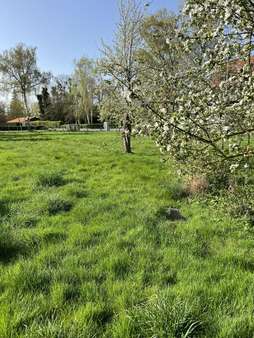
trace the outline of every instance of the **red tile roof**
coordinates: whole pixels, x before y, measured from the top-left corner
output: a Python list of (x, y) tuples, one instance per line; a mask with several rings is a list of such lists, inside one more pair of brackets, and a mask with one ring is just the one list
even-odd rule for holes
[(11, 120), (9, 120), (6, 122), (12, 124), (23, 123), (27, 122), (31, 121), (31, 122), (39, 120), (39, 117), (33, 116), (26, 116), (24, 117), (18, 117)]
[(7, 121), (7, 123), (13, 124), (11, 123), (15, 124), (20, 123), (24, 123), (28, 121), (29, 121), (29, 117), (20, 117)]
[[(249, 61), (237, 60), (233, 60), (229, 62), (229, 68), (232, 70), (238, 71), (238, 72), (242, 70), (244, 66), (244, 65), (248, 64)], [(250, 60), (250, 64), (251, 64), (253, 68), (254, 66), (254, 56), (251, 56)]]

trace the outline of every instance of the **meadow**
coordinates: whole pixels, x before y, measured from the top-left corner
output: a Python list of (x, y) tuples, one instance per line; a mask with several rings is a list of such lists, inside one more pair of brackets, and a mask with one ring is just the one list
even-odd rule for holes
[[(220, 205), (215, 207), (204, 199), (188, 198), (184, 195), (173, 164), (163, 160), (158, 150), (149, 138), (134, 138), (134, 154), (122, 154), (120, 135), (116, 133), (0, 133), (0, 337), (90, 338), (95, 337), (119, 338), (138, 337), (178, 338), (197, 337), (254, 337), (254, 237), (252, 232), (241, 219), (230, 217)], [(173, 222), (166, 218), (164, 211), (168, 207), (180, 208), (187, 221)]]

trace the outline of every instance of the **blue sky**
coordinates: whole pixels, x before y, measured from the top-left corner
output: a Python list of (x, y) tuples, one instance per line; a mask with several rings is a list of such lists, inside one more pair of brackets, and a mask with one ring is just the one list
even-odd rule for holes
[[(46, 71), (51, 71), (55, 74), (67, 74), (72, 72), (73, 68), (73, 60), (82, 56), (82, 55), (95, 58), (99, 56), (99, 50), (101, 39), (107, 42), (111, 42), (115, 25), (118, 20), (117, 0), (45, 0), (41, 1), (37, 0), (0, 0), (0, 51), (14, 46), (19, 42), (23, 42), (28, 45), (38, 47), (38, 52), (39, 66)], [(161, 8), (167, 8), (173, 11), (177, 11), (180, 8), (181, 0), (153, 0), (149, 10), (155, 11)]]

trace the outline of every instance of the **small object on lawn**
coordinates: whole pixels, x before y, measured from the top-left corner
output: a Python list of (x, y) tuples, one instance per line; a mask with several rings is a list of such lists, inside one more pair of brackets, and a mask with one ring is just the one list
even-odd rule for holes
[(166, 215), (167, 219), (172, 220), (170, 221), (175, 221), (186, 220), (186, 219), (181, 213), (179, 209), (173, 208), (168, 208), (166, 211)]

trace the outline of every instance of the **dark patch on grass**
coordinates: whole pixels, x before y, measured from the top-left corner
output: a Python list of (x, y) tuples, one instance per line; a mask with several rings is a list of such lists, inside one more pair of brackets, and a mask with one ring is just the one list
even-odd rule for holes
[(17, 258), (20, 253), (22, 253), (23, 249), (24, 249), (20, 243), (18, 242), (13, 242), (13, 240), (10, 244), (9, 239), (7, 241), (6, 238), (1, 238), (0, 241), (0, 261), (4, 263), (8, 263), (12, 261), (13, 259)]
[(83, 199), (81, 198), (87, 198), (89, 194), (88, 193), (87, 191), (83, 190), (77, 190), (73, 191), (72, 195), (77, 198)]
[(179, 184), (172, 185), (170, 189), (170, 196), (173, 200), (178, 201), (180, 201), (189, 197), (190, 195), (186, 189), (183, 185), (179, 183)]
[(170, 220), (168, 221), (174, 222), (185, 221), (186, 219), (177, 208), (167, 206), (159, 208), (159, 209), (156, 213), (157, 220), (158, 222), (161, 221)]
[(12, 179), (15, 183), (16, 182), (20, 180), (22, 178), (19, 176), (13, 176)]
[(24, 223), (24, 227), (35, 227), (37, 225), (38, 221), (38, 219), (36, 218), (31, 217), (26, 219), (25, 218), (23, 225)]
[(11, 225), (16, 228), (32, 228), (36, 226), (38, 222), (38, 217), (34, 216), (23, 215), (21, 214), (22, 215), (18, 215), (12, 219), (11, 217), (10, 221)]
[(146, 226), (145, 224), (144, 230), (142, 236), (144, 239), (145, 240), (157, 245), (158, 246), (160, 246), (161, 245), (162, 237), (161, 235), (159, 226), (158, 226), (161, 221), (162, 218), (160, 217), (156, 218), (148, 217), (146, 221)]
[(99, 195), (102, 200), (109, 198), (110, 194), (108, 193), (102, 193)]
[(114, 314), (113, 310), (109, 308), (105, 307), (104, 308), (96, 309), (93, 312), (91, 316), (91, 319), (99, 325), (102, 326), (104, 326), (112, 321)]
[(205, 258), (209, 257), (211, 255), (210, 242), (207, 236), (208, 236), (207, 234), (203, 234), (203, 233), (197, 230), (196, 230), (193, 237), (193, 254), (198, 257)]
[(62, 212), (67, 212), (71, 210), (73, 206), (73, 203), (67, 200), (62, 199), (57, 197), (58, 198), (53, 198), (49, 199), (47, 207), (48, 214), (52, 216)]
[(166, 287), (174, 285), (177, 283), (177, 274), (175, 270), (174, 272), (170, 266), (163, 266), (160, 272), (159, 273), (159, 278), (161, 281), (162, 286), (166, 286)]
[(254, 261), (252, 261), (251, 257), (244, 257), (238, 256), (234, 256), (232, 257), (227, 257), (223, 259), (221, 259), (222, 262), (225, 267), (232, 266), (235, 268), (241, 269), (241, 270), (245, 271), (254, 272)]
[(47, 243), (56, 243), (61, 242), (66, 240), (68, 236), (67, 235), (67, 234), (62, 232), (50, 231), (52, 232), (47, 232), (43, 234), (43, 240)]
[[(13, 232), (13, 230), (8, 227), (2, 227), (0, 230), (1, 230), (0, 241), (0, 261), (4, 263), (9, 263), (16, 259), (21, 255), (23, 255), (27, 254), (29, 250), (27, 249), (29, 248), (28, 243)], [(32, 244), (31, 242), (30, 245)]]
[(157, 222), (157, 223), (163, 220), (163, 221), (167, 220), (167, 213), (166, 213), (168, 206), (163, 206), (165, 207), (160, 207), (157, 211), (155, 215), (155, 218), (152, 220)]
[(42, 267), (39, 267), (32, 263), (26, 264), (24, 263), (20, 268), (19, 272), (14, 276), (14, 282), (15, 286), (19, 288), (19, 290), (23, 290), (25, 292), (38, 292), (49, 293), (51, 281), (52, 279), (52, 272), (49, 270)]
[(111, 264), (111, 270), (113, 274), (116, 279), (123, 279), (127, 276), (130, 271), (130, 266), (128, 261), (124, 258), (116, 258)]
[(120, 241), (116, 243), (117, 248), (119, 248), (119, 250), (125, 250), (130, 253), (134, 248), (135, 250), (136, 244), (134, 242), (127, 240), (120, 240)]
[(103, 271), (94, 271), (96, 272), (92, 273), (92, 276), (95, 281), (95, 283), (99, 286), (100, 286), (106, 281), (107, 277), (106, 273)]
[(40, 174), (39, 173), (37, 180), (37, 185), (43, 187), (59, 187), (65, 185), (66, 183), (65, 179), (63, 178), (63, 174), (59, 172), (44, 172)]
[(65, 302), (77, 302), (79, 300), (81, 292), (79, 287), (74, 285), (69, 285), (64, 289), (63, 294), (64, 303)]
[(10, 210), (9, 209), (8, 203), (4, 201), (0, 200), (0, 217), (2, 217), (8, 215)]
[(20, 133), (20, 135), (17, 131), (15, 134), (9, 134), (11, 133), (5, 134), (1, 134), (0, 137), (0, 141), (19, 142), (24, 142), (45, 141), (49, 141), (53, 139), (47, 136), (42, 137), (41, 135), (32, 134), (28, 134)]

